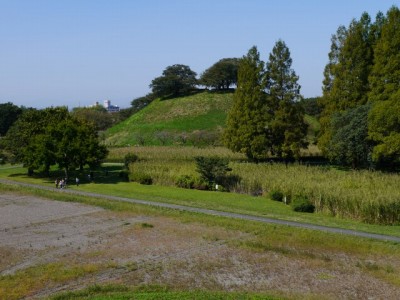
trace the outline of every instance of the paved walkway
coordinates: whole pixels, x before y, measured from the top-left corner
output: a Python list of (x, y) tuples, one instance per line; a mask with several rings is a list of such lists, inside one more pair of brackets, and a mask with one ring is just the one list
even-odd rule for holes
[(28, 187), (56, 192), (73, 194), (117, 201), (129, 202), (130, 203), (154, 206), (177, 210), (193, 212), (238, 219), (254, 221), (273, 224), (290, 226), (295, 227), (341, 234), (387, 241), (400, 242), (400, 237), (358, 231), (324, 226), (298, 222), (275, 219), (235, 213), (213, 210), (166, 203), (141, 200), (121, 197), (74, 190), (68, 189), (63, 189), (63, 190), (50, 187), (33, 184), (18, 182), (4, 179), (0, 179), (0, 183), (23, 186)]

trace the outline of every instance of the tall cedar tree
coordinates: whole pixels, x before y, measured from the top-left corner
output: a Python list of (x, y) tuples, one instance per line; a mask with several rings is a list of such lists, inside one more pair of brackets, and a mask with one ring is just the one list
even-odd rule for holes
[[(373, 47), (379, 35), (379, 23), (372, 24), (368, 14), (364, 13), (359, 20), (353, 20), (347, 29), (341, 25), (332, 39), (331, 51), (329, 54), (329, 62), (326, 67), (324, 75), (322, 104), (323, 110), (320, 121), (321, 125), (321, 135), (318, 142), (318, 145), (325, 155), (330, 156), (328, 146), (332, 141), (336, 139), (332, 134), (331, 129), (331, 123), (333, 114), (342, 112), (365, 104), (368, 100), (369, 85), (368, 78), (373, 65)], [(379, 13), (377, 20), (382, 16)]]
[(268, 59), (265, 77), (265, 84), (267, 96), (267, 120), (266, 129), (268, 137), (268, 144), (270, 148), (271, 154), (275, 155), (280, 158), (286, 159), (298, 158), (300, 154), (300, 149), (307, 146), (306, 138), (307, 130), (307, 125), (304, 121), (304, 112), (299, 102), (303, 98), (300, 93), (300, 85), (297, 83), (299, 78), (291, 67), (292, 63), (289, 49), (283, 41), (279, 40), (275, 45)]
[(233, 97), (233, 105), (227, 117), (227, 125), (224, 134), (224, 141), (226, 146), (233, 151), (243, 153), (251, 160), (257, 160), (265, 155), (267, 152), (268, 141), (265, 128), (267, 120), (266, 97), (263, 84), (264, 68), (264, 64), (260, 59), (260, 54), (254, 45), (248, 52), (248, 54), (241, 59), (239, 66), (237, 88)]
[(400, 45), (400, 10), (396, 7), (392, 7), (387, 13), (386, 18), (381, 29), (381, 37), (377, 43), (375, 49), (375, 63), (372, 70), (370, 78), (371, 91), (368, 98), (374, 103), (369, 115), (369, 138), (374, 142), (373, 157), (375, 162), (383, 167), (393, 165), (393, 163), (400, 163), (400, 61), (400, 57), (399, 53)]

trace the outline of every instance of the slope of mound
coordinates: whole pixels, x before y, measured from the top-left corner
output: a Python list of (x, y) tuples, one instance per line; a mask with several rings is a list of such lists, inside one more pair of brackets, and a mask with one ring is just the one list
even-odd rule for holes
[(106, 133), (106, 141), (107, 145), (118, 146), (141, 144), (151, 145), (172, 144), (179, 140), (183, 143), (193, 143), (193, 139), (207, 136), (209, 138), (218, 136), (225, 124), (227, 114), (232, 104), (232, 93), (221, 93), (204, 92), (190, 96), (166, 100), (156, 99), (150, 105), (124, 121), (109, 129)]
[[(202, 92), (194, 95), (178, 98), (166, 100), (156, 99), (148, 106), (124, 121), (111, 128), (106, 132), (105, 139), (106, 144), (110, 146), (149, 145), (171, 145), (175, 144), (198, 145), (213, 145), (220, 144), (220, 137), (226, 122), (226, 118), (233, 102), (233, 93)], [(309, 124), (308, 137), (308, 141), (312, 144), (316, 139), (319, 129), (319, 121), (314, 117), (306, 115), (304, 120)]]

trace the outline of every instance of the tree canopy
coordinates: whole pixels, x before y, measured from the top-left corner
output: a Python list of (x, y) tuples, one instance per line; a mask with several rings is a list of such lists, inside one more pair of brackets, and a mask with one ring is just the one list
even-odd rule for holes
[(366, 104), (345, 111), (341, 113), (338, 112), (332, 115), (331, 126), (332, 138), (328, 146), (328, 158), (332, 161), (340, 165), (351, 166), (353, 169), (363, 167), (371, 167), (371, 153), (372, 145), (368, 138), (368, 116), (371, 106), (370, 104)]
[(224, 133), (225, 145), (233, 151), (245, 153), (249, 159), (256, 160), (264, 158), (269, 154), (285, 160), (298, 157), (301, 148), (307, 145), (305, 138), (307, 130), (307, 126), (304, 121), (304, 112), (298, 101), (302, 99), (300, 92), (300, 86), (297, 82), (298, 78), (291, 66), (290, 52), (286, 45), (283, 41), (277, 41), (270, 55), (267, 64), (260, 60), (259, 52), (256, 47), (252, 47), (246, 56), (241, 59), (239, 66), (237, 88), (235, 92), (233, 106), (228, 115), (226, 129)]
[(217, 90), (225, 90), (229, 89), (233, 85), (237, 85), (237, 76), (239, 65), (239, 59), (235, 58), (225, 58), (220, 60), (216, 63), (206, 70), (204, 72), (201, 76), (200, 80), (200, 84), (204, 85), (204, 86), (213, 88)]
[(400, 57), (397, 50), (400, 46), (400, 34), (398, 29), (400, 24), (400, 10), (396, 7), (392, 7), (385, 16), (380, 11), (377, 15), (373, 24), (368, 14), (364, 13), (359, 20), (353, 20), (348, 28), (341, 26), (333, 37), (329, 61), (325, 69), (325, 78), (323, 84), (323, 96), (320, 101), (323, 108), (320, 119), (321, 127), (321, 134), (318, 144), (323, 153), (333, 161), (346, 165), (350, 164), (354, 167), (371, 166), (371, 161), (365, 162), (368, 157), (378, 168), (400, 163), (400, 122), (399, 118), (400, 88)]
[(4, 136), (13, 123), (15, 122), (22, 113), (23, 109), (17, 106), (10, 102), (6, 102), (8, 103), (1, 103), (0, 106), (0, 136)]
[(340, 26), (331, 40), (331, 50), (329, 54), (329, 62), (325, 69), (325, 78), (323, 84), (323, 96), (320, 103), (322, 104), (323, 108), (320, 121), (321, 125), (321, 135), (318, 144), (323, 153), (327, 154), (327, 146), (330, 142), (332, 135), (330, 128), (331, 117), (334, 113), (343, 111), (354, 108), (360, 105), (364, 105), (368, 100), (367, 96), (370, 88), (368, 79), (373, 65), (373, 46), (376, 42), (377, 36), (373, 33), (377, 32), (376, 24), (371, 24), (371, 20), (368, 14), (364, 13), (359, 20), (353, 20), (348, 27)]
[(264, 157), (267, 151), (268, 143), (265, 127), (267, 122), (266, 97), (263, 84), (264, 68), (264, 63), (260, 59), (260, 54), (255, 46), (248, 51), (247, 55), (242, 58), (239, 65), (237, 89), (234, 94), (233, 105), (228, 114), (227, 121), (227, 125), (224, 134), (225, 145), (234, 152), (240, 152), (245, 154), (250, 159), (258, 159)]
[(98, 105), (91, 107), (81, 107), (73, 109), (72, 113), (76, 118), (86, 122), (90, 123), (95, 127), (97, 131), (101, 131), (105, 130), (110, 127), (114, 124), (114, 118), (113, 114), (108, 113), (104, 107), (100, 105)]
[(269, 60), (266, 65), (265, 82), (266, 92), (268, 96), (268, 106), (269, 112), (272, 116), (267, 125), (267, 130), (270, 137), (271, 153), (281, 158), (287, 159), (298, 158), (300, 155), (300, 149), (304, 148), (308, 145), (305, 139), (307, 132), (307, 125), (304, 121), (304, 112), (300, 102), (303, 98), (300, 92), (300, 85), (297, 83), (299, 78), (291, 67), (292, 61), (289, 49), (283, 41), (279, 40), (275, 45), (269, 56)]
[(150, 87), (154, 95), (158, 97), (174, 97), (186, 95), (192, 90), (194, 89), (197, 83), (196, 74), (195, 72), (191, 70), (189, 66), (184, 65), (180, 64), (174, 64), (176, 65), (169, 66), (163, 71), (162, 76), (156, 78), (151, 81)]
[(30, 174), (35, 170), (41, 171), (48, 174), (51, 166), (55, 165), (64, 170), (67, 177), (70, 169), (79, 167), (81, 170), (86, 164), (93, 168), (98, 165), (107, 153), (105, 146), (99, 144), (97, 132), (93, 125), (81, 119), (75, 117), (70, 114), (66, 107), (54, 107), (41, 110), (32, 109), (25, 111), (9, 130), (5, 138), (5, 143), (7, 148), (15, 157), (17, 161), (22, 162)]

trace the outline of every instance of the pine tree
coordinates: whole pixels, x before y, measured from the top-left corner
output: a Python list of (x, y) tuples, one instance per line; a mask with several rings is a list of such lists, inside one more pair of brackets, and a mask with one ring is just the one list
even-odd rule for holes
[(392, 94), (397, 92), (400, 88), (400, 56), (399, 52), (400, 46), (400, 11), (397, 7), (393, 7), (387, 12), (387, 16), (382, 26), (381, 32), (381, 36), (375, 47), (375, 56), (374, 65), (369, 80), (371, 87), (371, 91), (368, 98), (372, 101), (379, 101), (388, 100)]
[(400, 57), (399, 53), (400, 43), (400, 10), (396, 7), (392, 7), (387, 13), (386, 18), (382, 23), (380, 38), (376, 44), (375, 51), (375, 63), (372, 70), (370, 78), (371, 91), (369, 95), (369, 98), (373, 105), (368, 118), (368, 134), (374, 145), (372, 159), (381, 167), (393, 166), (400, 163)]
[(297, 83), (299, 78), (291, 67), (292, 63), (289, 49), (283, 41), (279, 40), (275, 45), (269, 57), (266, 70), (265, 83), (267, 98), (267, 109), (268, 113), (267, 126), (268, 142), (271, 154), (284, 159), (298, 158), (300, 154), (300, 149), (306, 147), (307, 143), (305, 139), (307, 131), (307, 125), (304, 121), (304, 113), (299, 101), (303, 98), (300, 93), (300, 85)]
[(267, 116), (266, 107), (266, 98), (263, 85), (264, 68), (264, 64), (260, 59), (260, 54), (255, 46), (249, 50), (247, 55), (242, 58), (239, 65), (237, 89), (234, 94), (234, 99), (233, 106), (228, 115), (226, 128), (224, 132), (224, 142), (227, 147), (233, 151), (243, 153), (251, 160), (257, 160), (265, 155), (267, 151), (267, 138), (265, 129)]
[(333, 138), (330, 128), (333, 114), (342, 112), (365, 104), (368, 100), (368, 95), (370, 88), (368, 78), (372, 68), (374, 55), (373, 48), (379, 35), (379, 23), (381, 14), (378, 14), (376, 23), (371, 25), (371, 20), (368, 14), (364, 13), (359, 20), (353, 20), (347, 28), (340, 26), (336, 34), (332, 38), (331, 52), (329, 54), (329, 62), (325, 69), (325, 78), (323, 84), (323, 95), (321, 103), (323, 107), (320, 121), (321, 125), (321, 135), (319, 139), (318, 144), (323, 153), (329, 156), (328, 150), (328, 146)]

